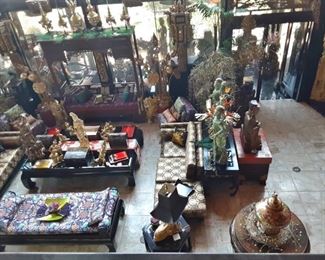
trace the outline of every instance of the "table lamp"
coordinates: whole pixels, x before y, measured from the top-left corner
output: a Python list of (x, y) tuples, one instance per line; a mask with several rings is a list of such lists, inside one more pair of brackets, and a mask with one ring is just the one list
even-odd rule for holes
[(161, 221), (162, 222), (154, 232), (154, 240), (157, 242), (161, 241), (180, 232), (180, 227), (178, 221), (180, 217), (188, 202), (189, 197), (194, 193), (194, 189), (178, 180), (177, 180), (175, 184), (169, 183), (165, 183), (159, 191), (158, 194), (158, 202), (153, 211), (150, 213), (152, 217)]

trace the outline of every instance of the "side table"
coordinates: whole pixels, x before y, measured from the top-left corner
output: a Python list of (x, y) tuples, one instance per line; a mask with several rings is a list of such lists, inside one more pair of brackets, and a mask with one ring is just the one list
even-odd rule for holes
[(283, 237), (288, 237), (283, 246), (279, 247), (271, 247), (268, 245), (259, 241), (255, 241), (250, 234), (247, 228), (247, 220), (254, 209), (256, 203), (252, 203), (241, 210), (234, 218), (230, 226), (230, 231), (231, 242), (233, 249), (236, 253), (308, 253), (310, 250), (310, 242), (305, 228), (303, 224), (300, 220), (295, 214), (291, 212), (291, 222), (287, 228), (287, 230), (283, 230), (279, 239), (283, 239)]
[(179, 240), (174, 241), (172, 237), (169, 237), (163, 241), (157, 242), (154, 241), (154, 236), (155, 226), (154, 228), (152, 224), (149, 224), (143, 227), (142, 232), (143, 230), (143, 236), (145, 245), (148, 252), (190, 252), (192, 248), (191, 244), (190, 233), (190, 227), (186, 220), (181, 216), (179, 220), (179, 224), (181, 225), (181, 232), (179, 232), (180, 238)]
[(259, 134), (261, 137), (262, 149), (255, 154), (249, 153), (245, 153), (242, 144), (240, 135), (242, 130), (238, 127), (237, 129), (233, 129), (233, 131), (237, 152), (238, 156), (238, 160), (240, 172), (241, 175), (248, 179), (259, 180), (260, 184), (265, 185), (268, 176), (269, 166), (272, 161), (272, 156), (267, 143), (264, 132), (262, 128), (259, 130)]
[(210, 154), (210, 149), (203, 148), (203, 162), (204, 172), (202, 180), (204, 185), (210, 183), (212, 179), (230, 179), (232, 182), (231, 190), (232, 189), (234, 190), (230, 194), (232, 197), (236, 194), (239, 188), (240, 183), (239, 176), (239, 167), (237, 157), (233, 136), (230, 134), (228, 137), (227, 144), (228, 160), (226, 166), (215, 165), (211, 163)]

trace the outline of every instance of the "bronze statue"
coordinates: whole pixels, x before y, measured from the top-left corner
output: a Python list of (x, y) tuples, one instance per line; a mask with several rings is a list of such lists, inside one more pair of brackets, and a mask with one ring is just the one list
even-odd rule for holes
[(87, 14), (87, 18), (91, 26), (96, 27), (100, 26), (101, 21), (100, 16), (99, 17), (98, 12), (97, 14), (93, 5), (91, 5), (90, 0), (87, 0), (87, 9), (88, 13)]
[(56, 126), (60, 128), (61, 129), (65, 129), (66, 125), (65, 123), (68, 121), (68, 117), (66, 113), (65, 109), (61, 102), (51, 98), (48, 103), (48, 106), (50, 110), (56, 121)]
[(86, 135), (84, 127), (84, 123), (75, 113), (71, 112), (68, 114), (72, 117), (73, 123), (73, 127), (76, 135), (80, 143), (80, 147), (83, 148), (89, 148), (89, 141), (87, 136)]
[(256, 118), (256, 114), (257, 114), (259, 109), (259, 105), (256, 100), (252, 100), (249, 104), (249, 110), (245, 113), (244, 124), (242, 125), (241, 138), (245, 153), (255, 153), (262, 148), (261, 139), (259, 135), (260, 123)]
[(32, 133), (30, 129), (30, 127), (25, 116), (20, 116), (23, 118), (22, 119), (20, 123), (20, 138), (22, 145), (22, 146), (29, 161), (34, 162), (45, 157), (45, 148), (41, 141), (36, 139)]
[(100, 133), (100, 135), (103, 140), (108, 141), (108, 135), (113, 132), (115, 131), (115, 127), (109, 122), (106, 122), (102, 129)]
[(63, 155), (61, 147), (61, 144), (54, 140), (52, 144), (49, 149), (50, 154), (49, 157), (49, 158), (53, 160), (53, 166), (55, 166), (63, 161)]
[(82, 17), (76, 12), (77, 2), (76, 0), (66, 0), (67, 7), (71, 15), (69, 18), (71, 27), (74, 33), (75, 32), (80, 31), (84, 29)]
[(144, 102), (144, 106), (146, 113), (147, 119), (149, 123), (153, 122), (158, 111), (159, 100), (158, 97), (154, 96), (155, 97), (148, 97), (144, 99), (143, 104)]
[(104, 166), (106, 162), (106, 142), (104, 141), (102, 145), (101, 150), (100, 149), (98, 157), (95, 161), (99, 166)]
[(159, 22), (160, 28), (158, 30), (159, 36), (160, 50), (160, 54), (164, 57), (166, 56), (168, 51), (167, 50), (167, 28), (165, 24), (165, 21), (163, 17), (161, 17), (159, 18)]

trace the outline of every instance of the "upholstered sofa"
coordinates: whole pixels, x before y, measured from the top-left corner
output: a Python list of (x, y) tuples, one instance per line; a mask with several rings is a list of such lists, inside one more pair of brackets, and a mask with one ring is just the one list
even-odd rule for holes
[(186, 122), (194, 120), (195, 113), (197, 113), (197, 111), (188, 100), (184, 97), (178, 97), (172, 106), (157, 115), (158, 119), (158, 120), (161, 124), (165, 123), (182, 122)]
[[(107, 245), (111, 252), (115, 252), (115, 242), (114, 240), (120, 216), (124, 216), (124, 207), (123, 202), (120, 198), (117, 188), (108, 188), (102, 191), (94, 192), (64, 193), (48, 194), (37, 194), (17, 195), (12, 192), (7, 192), (0, 201), (0, 250), (3, 251), (5, 245), (12, 244), (55, 243), (98, 244), (103, 244)], [(63, 198), (68, 199), (68, 208), (64, 211), (66, 215), (62, 220), (48, 222), (39, 220), (39, 217), (46, 216), (48, 211), (48, 207), (45, 202), (49, 198)]]
[(156, 194), (163, 183), (169, 182), (172, 183), (176, 182), (178, 179), (194, 187), (195, 194), (190, 197), (188, 204), (183, 214), (189, 217), (203, 218), (206, 213), (206, 206), (203, 188), (199, 180), (201, 176), (203, 168), (203, 152), (202, 148), (197, 148), (195, 142), (202, 139), (202, 126), (201, 122), (177, 122), (175, 123), (163, 123), (160, 130), (162, 134), (165, 132), (172, 132), (176, 130), (187, 131), (187, 135), (185, 147), (181, 147), (168, 140), (169, 141), (161, 140), (161, 155), (158, 161), (156, 179)]

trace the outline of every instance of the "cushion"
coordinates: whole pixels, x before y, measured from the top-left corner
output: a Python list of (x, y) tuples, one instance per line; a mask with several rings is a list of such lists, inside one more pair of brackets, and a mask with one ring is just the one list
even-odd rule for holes
[(183, 102), (182, 101), (181, 97), (178, 97), (174, 103), (173, 105), (176, 111), (181, 115), (184, 110), (185, 110), (185, 106)]
[(9, 191), (3, 197), (0, 201), (0, 230), (1, 232), (5, 232), (8, 226), (8, 225), (12, 220), (17, 212), (20, 205), (23, 201), (23, 197), (18, 196), (14, 193)]
[(16, 120), (21, 114), (25, 113), (25, 112), (18, 104), (8, 110), (4, 112), (5, 116), (7, 117), (10, 122), (12, 122)]
[(168, 142), (164, 142), (162, 146), (162, 157), (185, 157), (186, 153), (186, 152), (185, 148), (179, 146), (170, 141), (166, 141)]
[(0, 118), (0, 131), (8, 131), (10, 130), (10, 126), (7, 118), (6, 115), (2, 115)]
[(166, 119), (168, 123), (176, 122), (176, 120), (171, 113), (169, 109), (165, 109), (167, 110), (163, 111), (162, 115), (163, 113), (163, 115)]
[[(36, 194), (24, 195), (24, 201), (20, 206), (14, 218), (8, 226), (7, 231), (8, 234), (62, 234), (85, 233), (91, 233), (98, 232), (99, 221), (105, 218), (105, 210), (114, 206), (116, 202), (117, 198), (110, 195), (110, 188), (99, 192), (60, 193), (56, 194)], [(44, 200), (49, 197), (53, 198), (58, 197), (68, 197), (71, 208), (69, 215), (59, 222), (41, 222), (35, 217), (36, 213), (40, 206), (44, 205)], [(109, 230), (110, 226), (105, 228)], [(106, 205), (109, 203), (114, 205)]]
[[(188, 203), (185, 208), (183, 212), (183, 216), (190, 218), (202, 218), (206, 216), (207, 210), (205, 197), (203, 188), (200, 182), (184, 182), (184, 184), (191, 186), (194, 190), (195, 191), (189, 198)], [(155, 196), (154, 198), (155, 206), (158, 201), (158, 192), (161, 188), (163, 184), (162, 183), (160, 184), (156, 184), (155, 191)]]
[(169, 108), (171, 109), (169, 109), (174, 118), (178, 121), (180, 120), (180, 118), (181, 114), (176, 110), (174, 105)]
[(186, 169), (185, 158), (175, 157), (177, 158), (159, 158), (157, 170), (156, 181), (158, 183), (171, 182), (175, 182), (178, 178), (182, 181), (186, 181)]

